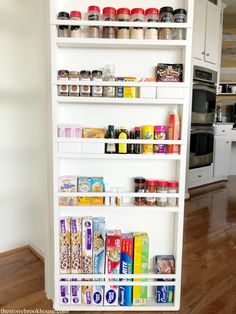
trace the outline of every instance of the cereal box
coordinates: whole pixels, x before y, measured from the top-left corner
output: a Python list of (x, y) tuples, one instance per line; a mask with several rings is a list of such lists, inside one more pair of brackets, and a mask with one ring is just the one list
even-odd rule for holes
[[(173, 255), (159, 255), (154, 257), (154, 272), (157, 274), (175, 274), (175, 260)], [(174, 302), (174, 286), (156, 286), (155, 288), (154, 286), (154, 291), (155, 299), (157, 303), (170, 303)], [(164, 279), (158, 279), (158, 281), (164, 281)]]
[[(93, 218), (93, 273), (96, 274), (104, 274), (105, 268), (105, 218), (103, 217), (99, 217), (97, 218)], [(103, 303), (104, 287), (100, 285), (97, 286), (93, 286), (93, 296), (92, 301), (94, 305), (103, 305)]]
[[(135, 233), (134, 236), (134, 274), (144, 274), (148, 273), (148, 268), (149, 248), (149, 239), (147, 234), (145, 233)], [(148, 288), (145, 286), (134, 286), (133, 289), (133, 305), (145, 305), (147, 302), (148, 292)], [(139, 281), (139, 279), (134, 279), (134, 281)], [(145, 282), (145, 279), (141, 280)]]
[(77, 197), (59, 197), (59, 206), (77, 206), (78, 200), (77, 202)]
[[(60, 288), (60, 302), (62, 305), (69, 304), (71, 303), (70, 296), (70, 287), (68, 285), (64, 284), (61, 283)], [(61, 279), (61, 282), (65, 282), (67, 280), (65, 279)]]
[(59, 192), (65, 192), (70, 193), (77, 192), (77, 177), (75, 176), (63, 176), (59, 177), (59, 186), (58, 188)]
[[(78, 180), (78, 192), (85, 193), (89, 193), (91, 190), (91, 178), (89, 178), (83, 177), (85, 178), (79, 177)], [(90, 197), (82, 196), (83, 197), (78, 197), (78, 205), (90, 205), (91, 199)]]
[(81, 226), (81, 218), (72, 218), (71, 221), (71, 273), (74, 274), (81, 273), (81, 267), (82, 249), (82, 236), (81, 231), (82, 233)]
[(71, 270), (70, 261), (71, 242), (70, 225), (70, 218), (66, 218), (68, 217), (60, 219), (59, 233), (60, 241), (60, 273), (63, 274), (69, 274)]
[[(120, 263), (121, 241), (121, 231), (119, 230), (110, 230), (107, 232), (106, 247), (106, 273), (109, 274), (119, 274), (120, 270)], [(118, 286), (114, 285), (110, 285), (112, 286), (106, 286), (105, 288), (104, 301), (104, 305), (118, 305)], [(110, 280), (113, 281), (115, 280)]]
[(77, 279), (72, 279), (72, 281), (75, 281), (75, 285), (74, 285), (70, 287), (71, 289), (71, 304), (81, 304), (81, 286), (77, 285), (76, 284)]
[[(122, 234), (121, 241), (121, 251), (120, 270), (120, 274), (132, 274), (133, 272), (133, 235), (131, 234)], [(132, 286), (120, 286), (119, 289), (119, 304), (122, 306), (131, 306), (132, 304)], [(132, 281), (132, 279), (122, 279), (120, 280), (127, 281)]]
[[(91, 192), (104, 192), (104, 181), (102, 177), (96, 177), (91, 179)], [(104, 204), (104, 198), (102, 197), (92, 197), (90, 201), (91, 206), (92, 205), (95, 205), (100, 206)]]

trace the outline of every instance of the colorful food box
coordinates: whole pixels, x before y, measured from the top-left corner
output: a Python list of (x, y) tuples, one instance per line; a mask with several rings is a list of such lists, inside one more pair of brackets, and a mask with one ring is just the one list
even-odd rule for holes
[[(136, 98), (137, 96), (136, 91), (136, 87), (128, 86), (118, 86), (117, 89), (117, 97), (120, 98)], [(124, 82), (136, 82), (136, 78), (134, 77), (117, 77), (117, 81)]]
[[(91, 178), (83, 177), (84, 178), (80, 177), (78, 179), (78, 192), (85, 193), (89, 193), (91, 190)], [(83, 197), (78, 197), (78, 205), (90, 205), (91, 201), (91, 199), (90, 197), (82, 196)]]
[(63, 274), (70, 274), (71, 270), (71, 265), (70, 261), (71, 253), (70, 255), (71, 249), (71, 242), (70, 223), (70, 218), (65, 217), (67, 218), (64, 218), (60, 219), (59, 233), (60, 241), (60, 273)]
[[(120, 264), (121, 242), (121, 231), (119, 230), (110, 230), (107, 232), (106, 247), (106, 274), (119, 274), (120, 270)], [(114, 285), (110, 285), (112, 286), (106, 286), (105, 288), (104, 301), (104, 305), (118, 305), (118, 286)], [(112, 280), (110, 281), (114, 281), (116, 280)]]
[(61, 124), (59, 125), (58, 126), (58, 137), (71, 138), (81, 138), (82, 136), (82, 127), (81, 125), (73, 124)]
[[(157, 274), (175, 274), (175, 260), (173, 255), (159, 255), (154, 257), (154, 272)], [(155, 299), (157, 303), (173, 303), (174, 301), (174, 286), (166, 286), (162, 285), (164, 286), (158, 286), (154, 287), (154, 291)], [(159, 279), (156, 281), (166, 281), (163, 279)]]
[(77, 285), (76, 284), (77, 279), (76, 281), (76, 279), (72, 279), (72, 281), (75, 281), (75, 285), (74, 285), (70, 287), (71, 289), (71, 304), (81, 304), (81, 286)]
[(103, 128), (84, 128), (83, 131), (83, 138), (104, 138), (105, 136), (105, 129)]
[(76, 197), (59, 197), (59, 206), (77, 206), (78, 204), (78, 198)]
[(62, 176), (60, 177), (59, 178), (59, 185), (58, 189), (60, 193), (64, 192), (66, 193), (70, 193), (77, 192), (77, 177), (75, 176)]
[[(99, 217), (97, 218), (93, 218), (93, 273), (96, 274), (104, 274), (105, 268), (105, 218), (103, 217)], [(104, 287), (100, 285), (96, 286), (93, 286), (93, 294), (92, 301), (94, 305), (103, 305), (104, 295)]]
[[(102, 177), (96, 177), (91, 179), (91, 192), (104, 192), (104, 181)], [(95, 205), (99, 206), (104, 205), (104, 197), (92, 197), (90, 201), (90, 205)]]
[(82, 304), (91, 305), (92, 303), (92, 292), (93, 286), (87, 285), (83, 285), (81, 288), (81, 298)]
[[(133, 235), (131, 234), (122, 234), (121, 241), (121, 253), (120, 270), (120, 274), (132, 274), (133, 272)], [(132, 295), (133, 287), (131, 286), (120, 286), (119, 289), (119, 304), (122, 306), (131, 306), (132, 304)], [(121, 281), (132, 281), (132, 279), (121, 279)]]
[[(60, 287), (60, 302), (62, 305), (69, 304), (71, 303), (70, 292), (70, 287), (68, 285), (64, 284), (61, 283)], [(64, 282), (68, 280), (65, 279), (61, 279), (61, 282)]]
[(72, 218), (71, 221), (71, 273), (74, 274), (81, 273), (81, 268), (82, 250), (82, 227), (81, 222), (82, 224), (81, 218)]
[[(147, 274), (148, 272), (149, 249), (149, 239), (147, 233), (134, 233), (134, 274)], [(148, 293), (148, 288), (145, 286), (134, 286), (133, 289), (133, 305), (146, 305), (147, 301)], [(139, 281), (141, 280), (139, 279), (134, 279), (134, 281)], [(145, 281), (145, 279), (143, 279), (140, 281)]]
[(157, 66), (156, 74), (157, 80), (157, 82), (182, 82), (183, 80), (183, 64), (169, 64), (159, 63)]

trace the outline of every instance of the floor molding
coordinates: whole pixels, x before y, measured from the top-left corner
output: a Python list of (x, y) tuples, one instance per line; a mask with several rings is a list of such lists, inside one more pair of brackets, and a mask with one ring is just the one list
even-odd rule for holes
[(0, 258), (6, 257), (22, 252), (26, 250), (30, 250), (35, 255), (44, 263), (44, 258), (40, 252), (36, 249), (30, 245), (25, 245), (27, 246), (24, 246), (13, 249), (3, 252), (0, 253)]
[(29, 245), (29, 249), (31, 250), (34, 255), (36, 255), (44, 264), (44, 258), (41, 253), (38, 253), (40, 252), (33, 247)]

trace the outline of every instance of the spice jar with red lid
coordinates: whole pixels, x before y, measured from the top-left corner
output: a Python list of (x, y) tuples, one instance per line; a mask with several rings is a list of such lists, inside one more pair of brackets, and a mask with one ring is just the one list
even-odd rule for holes
[[(164, 180), (159, 180), (158, 183), (157, 189), (157, 193), (167, 193), (168, 191), (168, 182)], [(167, 197), (157, 197), (157, 205), (162, 207), (166, 207), (167, 205)]]
[[(145, 178), (141, 177), (136, 177), (134, 178), (135, 188), (135, 193), (145, 193), (146, 189), (146, 182)], [(134, 205), (135, 204), (137, 206), (141, 206), (145, 205), (145, 197), (135, 197)]]
[[(153, 179), (147, 179), (146, 182), (146, 193), (156, 193), (157, 191), (157, 182), (158, 184), (157, 180)], [(149, 206), (155, 206), (156, 204), (156, 197), (147, 197), (146, 200), (146, 205)]]
[[(91, 21), (99, 21), (100, 17), (100, 8), (97, 6), (89, 6), (88, 9), (88, 20)], [(100, 36), (99, 26), (90, 26), (89, 28), (89, 32), (88, 37), (91, 38), (99, 38)]]
[[(121, 22), (129, 22), (130, 20), (130, 10), (127, 8), (119, 8), (117, 11), (117, 20)], [(130, 31), (129, 27), (118, 27), (117, 36), (117, 38), (122, 39), (129, 39), (130, 37)]]
[[(155, 8), (147, 8), (145, 12), (145, 18), (146, 22), (158, 22), (159, 18), (159, 10)], [(155, 40), (158, 39), (158, 30), (157, 28), (149, 27), (145, 31), (145, 39)]]
[[(144, 9), (140, 8), (133, 8), (131, 12), (131, 21), (134, 22), (144, 22)], [(131, 30), (131, 39), (144, 39), (144, 31), (143, 27), (133, 27)]]
[[(112, 7), (105, 7), (103, 10), (103, 17), (104, 21), (115, 21), (116, 19), (116, 9)], [(104, 27), (103, 30), (103, 38), (109, 38), (114, 39), (116, 36), (115, 31), (115, 27), (110, 26), (108, 27)]]
[[(80, 27), (81, 26), (73, 25), (71, 27), (71, 37), (75, 38), (79, 38), (81, 36)], [(70, 20), (81, 20), (81, 12), (79, 11), (71, 11), (70, 14)]]
[[(168, 184), (168, 193), (178, 193), (178, 187), (179, 185), (177, 181), (169, 181)], [(175, 207), (177, 206), (177, 198), (175, 197), (168, 197), (168, 206)]]

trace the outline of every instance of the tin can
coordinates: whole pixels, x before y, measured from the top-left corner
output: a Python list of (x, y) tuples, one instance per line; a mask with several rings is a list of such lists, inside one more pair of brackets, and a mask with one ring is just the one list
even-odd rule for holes
[[(150, 125), (146, 125), (142, 127), (142, 139), (149, 140), (153, 140), (154, 138), (154, 126)], [(153, 154), (153, 144), (143, 144), (143, 154)]]

